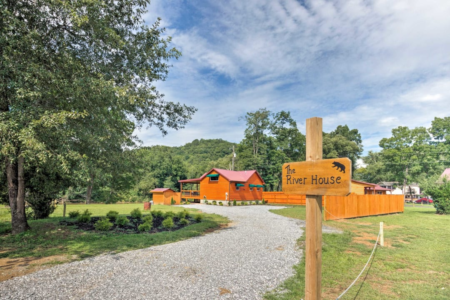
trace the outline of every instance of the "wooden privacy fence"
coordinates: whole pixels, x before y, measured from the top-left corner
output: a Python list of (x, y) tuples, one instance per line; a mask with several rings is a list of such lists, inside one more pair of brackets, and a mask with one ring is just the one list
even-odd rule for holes
[(325, 220), (330, 220), (359, 217), (377, 215), (404, 212), (404, 199), (403, 195), (360, 195), (352, 194), (346, 197), (330, 196), (326, 196), (325, 205)]
[[(403, 195), (360, 195), (352, 194), (348, 196), (323, 196), (322, 205), (324, 208), (324, 216), (325, 220), (331, 220), (376, 215), (403, 212), (404, 210), (404, 200)], [(263, 199), (269, 203), (278, 204), (306, 205), (306, 195), (301, 195), (285, 194), (282, 192), (263, 192)]]

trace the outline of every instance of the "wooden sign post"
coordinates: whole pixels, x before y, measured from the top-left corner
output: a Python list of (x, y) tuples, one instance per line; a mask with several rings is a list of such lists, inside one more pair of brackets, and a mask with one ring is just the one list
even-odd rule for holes
[(351, 161), (347, 158), (332, 159), (322, 160), (323, 153), (322, 142), (322, 118), (315, 117), (306, 120), (306, 162), (287, 163), (283, 165), (282, 176), (282, 180), (283, 192), (294, 194), (306, 194), (306, 252), (305, 256), (306, 262), (305, 293), (306, 300), (316, 300), (321, 299), (321, 275), (322, 253), (322, 195), (347, 195), (350, 193), (351, 175)]

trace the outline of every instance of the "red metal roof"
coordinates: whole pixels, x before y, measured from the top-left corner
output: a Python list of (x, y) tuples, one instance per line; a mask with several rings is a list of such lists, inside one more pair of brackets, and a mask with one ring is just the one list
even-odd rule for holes
[(209, 174), (214, 171), (228, 180), (228, 181), (233, 182), (245, 182), (249, 180), (252, 175), (256, 173), (257, 175), (261, 180), (264, 185), (264, 181), (256, 170), (236, 171), (235, 171), (213, 168), (208, 172), (204, 173), (200, 178), (193, 179), (179, 180), (180, 183), (197, 183), (199, 182)]
[(375, 187), (373, 188), (367, 188), (368, 190), (383, 191), (390, 191), (393, 189), (384, 188), (379, 185), (375, 185)]
[(170, 190), (174, 192), (175, 192), (175, 191), (169, 188), (156, 188), (150, 191), (151, 192), (164, 192)]

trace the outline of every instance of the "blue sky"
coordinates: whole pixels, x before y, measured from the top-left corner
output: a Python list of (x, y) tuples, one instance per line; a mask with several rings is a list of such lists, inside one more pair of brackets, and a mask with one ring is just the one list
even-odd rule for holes
[(324, 131), (328, 132), (345, 123), (352, 129), (357, 128), (362, 134), (365, 153), (369, 150), (378, 150), (379, 139), (390, 136), (391, 129), (400, 126), (416, 127), (421, 126), (429, 127), (434, 117), (450, 116), (450, 0), (348, 0), (344, 1), (250, 0), (209, 1), (153, 0), (145, 17), (146, 23), (151, 24), (160, 16), (167, 35), (173, 37), (173, 45), (184, 53), (181, 58), (173, 62), (167, 81), (155, 84), (167, 100), (195, 106), (199, 109), (189, 124), (180, 131), (169, 130), (169, 134), (163, 137), (156, 128), (142, 129), (136, 133), (146, 146), (159, 145), (179, 146), (196, 139), (220, 138), (237, 143), (243, 138), (245, 124), (239, 117), (263, 107), (275, 112), (289, 110), (297, 122), (300, 130), (305, 134), (305, 119), (316, 116), (323, 118)]

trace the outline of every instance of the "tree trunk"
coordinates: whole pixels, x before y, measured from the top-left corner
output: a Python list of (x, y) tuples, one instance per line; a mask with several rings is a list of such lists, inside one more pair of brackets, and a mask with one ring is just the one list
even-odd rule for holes
[(25, 191), (24, 168), (24, 157), (19, 156), (17, 164), (12, 162), (8, 159), (6, 159), (6, 168), (8, 189), (11, 212), (12, 233), (16, 234), (24, 232), (29, 228), (26, 218), (25, 209)]
[(90, 204), (92, 191), (94, 182), (95, 175), (93, 174), (95, 173), (91, 173), (90, 176), (90, 180), (87, 188), (86, 203), (86, 204)]

